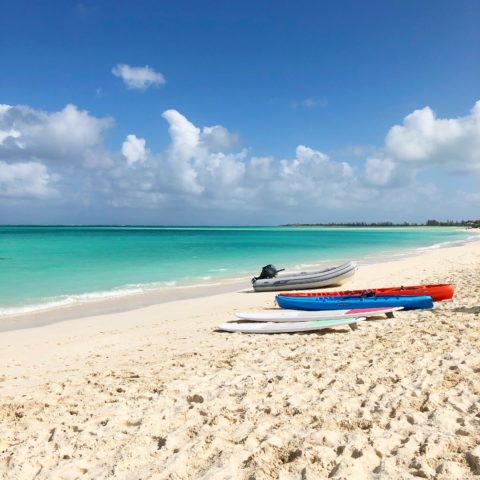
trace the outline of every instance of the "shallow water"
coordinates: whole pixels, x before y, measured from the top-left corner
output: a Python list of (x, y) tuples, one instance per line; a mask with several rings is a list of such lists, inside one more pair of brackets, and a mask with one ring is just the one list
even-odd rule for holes
[(226, 278), (258, 274), (264, 264), (272, 263), (279, 267), (307, 268), (320, 263), (354, 259), (408, 249), (432, 247), (447, 242), (462, 241), (473, 234), (458, 228), (358, 228), (250, 227), (44, 227), (2, 226), (0, 230), (0, 315), (32, 311), (46, 306), (65, 305), (141, 292), (157, 287), (213, 282)]

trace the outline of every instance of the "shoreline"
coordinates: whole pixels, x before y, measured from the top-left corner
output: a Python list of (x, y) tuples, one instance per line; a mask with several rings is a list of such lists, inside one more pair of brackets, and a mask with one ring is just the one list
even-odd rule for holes
[[(240, 277), (233, 277), (220, 278), (213, 283), (199, 283), (151, 288), (140, 292), (126, 293), (122, 295), (84, 301), (79, 301), (68, 304), (48, 306), (48, 301), (44, 304), (39, 304), (39, 308), (31, 311), (0, 315), (0, 332), (22, 329), (28, 329), (79, 318), (83, 318), (96, 315), (103, 315), (127, 312), (144, 307), (152, 306), (180, 300), (207, 297), (224, 293), (242, 292), (259, 294), (254, 292), (250, 285), (250, 276)], [(392, 261), (399, 259), (415, 257), (436, 249), (451, 248), (477, 242), (480, 242), (480, 234), (469, 236), (464, 239), (438, 243), (427, 247), (416, 247), (391, 251), (387, 250), (377, 255), (367, 255), (356, 260), (360, 268), (364, 266)], [(333, 263), (343, 263), (350, 259), (335, 259), (322, 262), (308, 264), (307, 270), (318, 268), (325, 268)], [(285, 267), (289, 270), (300, 270), (297, 265)]]
[(235, 312), (273, 308), (274, 294), (232, 292), (168, 302), (119, 313), (91, 316), (32, 328), (0, 332), (0, 420), (3, 428), (0, 440), (0, 475), (9, 478), (133, 478), (180, 479), (271, 478), (433, 478), (445, 480), (476, 478), (472, 459), (479, 458), (478, 399), (480, 392), (480, 241), (458, 246), (432, 249), (422, 254), (364, 265), (346, 288), (388, 284), (455, 283), (456, 291), (453, 301), (436, 303), (434, 310), (398, 312), (393, 319), (379, 318), (361, 322), (355, 331), (343, 327), (306, 334), (252, 335), (220, 333), (214, 327), (234, 318)]

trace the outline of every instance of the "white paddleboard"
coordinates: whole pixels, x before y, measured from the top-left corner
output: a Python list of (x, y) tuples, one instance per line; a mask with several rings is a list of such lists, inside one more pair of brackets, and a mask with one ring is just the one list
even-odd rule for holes
[(282, 323), (251, 323), (235, 322), (225, 323), (218, 326), (217, 329), (230, 332), (253, 333), (263, 333), (267, 334), (272, 333), (292, 333), (312, 331), (346, 325), (354, 324), (362, 321), (366, 319), (366, 317), (360, 317), (356, 318), (350, 318), (325, 321), (296, 322)]
[(391, 307), (387, 308), (373, 308), (361, 309), (339, 310), (311, 311), (307, 311), (289, 310), (281, 309), (264, 312), (255, 312), (237, 313), (236, 315), (239, 319), (259, 322), (303, 322), (319, 320), (325, 320), (342, 319), (362, 316), (367, 317), (385, 314), (389, 314), (404, 308), (402, 307)]

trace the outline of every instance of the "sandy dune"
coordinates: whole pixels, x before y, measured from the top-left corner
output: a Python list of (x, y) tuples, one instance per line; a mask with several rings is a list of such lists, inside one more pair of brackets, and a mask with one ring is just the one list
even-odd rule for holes
[(458, 292), (453, 302), (438, 303), (434, 311), (401, 312), (393, 319), (382, 318), (363, 322), (355, 332), (346, 327), (311, 334), (259, 336), (214, 332), (214, 326), (232, 318), (235, 311), (274, 307), (272, 294), (231, 293), (168, 303), (120, 313), (79, 319), (35, 328), (0, 333), (0, 477), (7, 479), (248, 479), (397, 478), (474, 479), (480, 472), (480, 262), (480, 243), (434, 250), (416, 256), (362, 267), (349, 288), (427, 282), (453, 282)]

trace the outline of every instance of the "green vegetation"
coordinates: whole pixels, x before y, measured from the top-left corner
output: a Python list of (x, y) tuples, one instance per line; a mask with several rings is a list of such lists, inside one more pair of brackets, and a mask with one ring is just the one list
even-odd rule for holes
[(441, 221), (433, 219), (429, 219), (424, 223), (413, 223), (405, 222), (401, 223), (385, 222), (362, 222), (340, 223), (323, 223), (301, 224), (287, 224), (282, 226), (293, 227), (314, 227), (318, 226), (325, 227), (334, 227), (338, 226), (345, 227), (419, 227), (428, 226), (453, 227), (480, 228), (480, 220), (467, 220), (455, 221), (451, 220)]
[(444, 222), (435, 220), (436, 219), (430, 219), (426, 222), (426, 226), (456, 226), (456, 227), (460, 226), (476, 228), (480, 228), (480, 220), (476, 220), (458, 221), (448, 220)]

